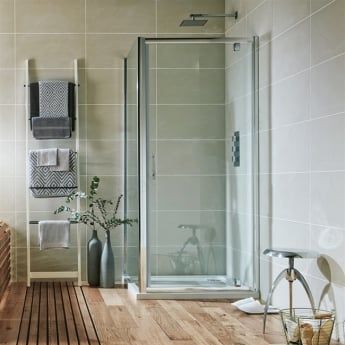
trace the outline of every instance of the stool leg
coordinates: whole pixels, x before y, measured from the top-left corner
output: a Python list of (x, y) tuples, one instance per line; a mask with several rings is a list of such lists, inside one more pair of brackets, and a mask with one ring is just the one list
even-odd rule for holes
[(299, 280), (306, 292), (311, 305), (312, 309), (315, 310), (315, 302), (308, 284), (303, 275), (296, 269), (295, 268), (295, 272), (297, 280)]
[(273, 293), (280, 281), (285, 278), (286, 274), (286, 270), (283, 270), (277, 277), (274, 281), (272, 285), (268, 295), (266, 301), (264, 312), (263, 331), (264, 334), (265, 332), (266, 322), (268, 309), (270, 304)]

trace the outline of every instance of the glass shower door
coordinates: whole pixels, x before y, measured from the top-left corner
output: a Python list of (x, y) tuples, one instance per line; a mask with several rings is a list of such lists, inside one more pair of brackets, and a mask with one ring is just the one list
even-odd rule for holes
[[(147, 177), (147, 188), (148, 288), (154, 289), (203, 288), (208, 289), (253, 288), (254, 281), (253, 166), (253, 91), (252, 42), (235, 43), (231, 42), (180, 40), (147, 40), (146, 51), (147, 149), (148, 166)], [(234, 165), (235, 133), (239, 133), (241, 154), (239, 166)]]

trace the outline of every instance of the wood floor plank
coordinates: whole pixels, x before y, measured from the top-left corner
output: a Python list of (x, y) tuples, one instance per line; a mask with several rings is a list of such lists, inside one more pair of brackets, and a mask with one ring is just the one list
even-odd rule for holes
[(243, 324), (230, 314), (227, 313), (219, 307), (206, 307), (202, 309), (212, 316), (216, 321), (218, 323), (224, 326), (232, 335), (234, 340), (239, 343), (243, 343), (247, 342), (251, 344), (262, 345), (269, 345), (263, 338), (257, 335), (253, 334), (251, 330), (243, 326)]
[(69, 295), (70, 302), (73, 315), (74, 321), (76, 327), (79, 344), (83, 345), (87, 345), (88, 344), (88, 340), (84, 324), (83, 319), (81, 315), (79, 305), (76, 296), (73, 284), (72, 286), (72, 283), (67, 283), (67, 287)]
[(57, 330), (56, 308), (55, 306), (54, 284), (50, 282), (48, 283), (47, 284), (47, 295), (48, 317), (48, 339), (49, 345), (58, 345)]
[(53, 284), (54, 290), (54, 294), (56, 306), (57, 331), (57, 333), (58, 341), (60, 345), (64, 345), (68, 344), (68, 336), (66, 327), (66, 323), (65, 314), (63, 309), (63, 305), (61, 287), (60, 283), (55, 283)]
[(182, 329), (182, 328), (169, 314), (157, 301), (151, 301), (146, 303), (146, 305), (148, 308), (152, 317), (170, 339), (174, 341), (191, 341), (192, 339), (190, 335)]
[(99, 339), (102, 345), (111, 345), (115, 344), (120, 345), (128, 345), (130, 342), (130, 336), (127, 331), (123, 331), (115, 327), (113, 320), (107, 306), (105, 305), (101, 295), (98, 289), (85, 287), (82, 290), (88, 302), (89, 309), (92, 317), (94, 321), (97, 331)]
[(39, 321), (40, 299), (40, 283), (34, 283), (33, 286), (33, 295), (31, 313), (30, 318), (30, 322), (28, 338), (28, 345), (32, 345), (37, 344), (37, 340), (39, 329)]
[(128, 293), (124, 292), (127, 290), (118, 291), (118, 294), (127, 308), (129, 312), (136, 322), (138, 328), (131, 328), (132, 344), (140, 344), (159, 345), (164, 344), (168, 345), (173, 343), (168, 337), (162, 330), (158, 324), (153, 320), (149, 312), (145, 306), (144, 301), (136, 300), (128, 296)]
[(231, 345), (235, 343), (236, 339), (235, 335), (225, 328), (222, 324), (218, 322), (208, 313), (203, 310), (199, 305), (194, 302), (190, 301), (180, 301), (181, 305), (200, 323), (204, 325), (217, 339), (221, 344), (226, 345)]
[(189, 333), (196, 344), (205, 345), (221, 345), (217, 338), (208, 331), (208, 329), (201, 324), (190, 314), (180, 305), (179, 301), (168, 301), (164, 300), (159, 302), (170, 314), (180, 325), (185, 331)]
[(61, 292), (62, 296), (63, 308), (65, 315), (67, 332), (68, 336), (69, 344), (73, 345), (78, 344), (78, 338), (76, 330), (76, 327), (72, 312), (70, 300), (69, 299), (68, 288), (66, 283), (61, 283)]
[(124, 305), (122, 300), (115, 289), (99, 289), (104, 302), (107, 306), (119, 306)]
[(75, 287), (75, 290), (77, 298), (81, 312), (84, 322), (87, 333), (88, 340), (91, 345), (96, 345), (100, 344), (96, 333), (94, 327), (93, 320), (91, 319), (87, 305), (80, 287)]

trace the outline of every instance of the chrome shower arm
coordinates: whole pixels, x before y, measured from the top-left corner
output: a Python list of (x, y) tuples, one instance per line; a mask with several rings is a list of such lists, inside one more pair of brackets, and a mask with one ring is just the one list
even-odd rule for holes
[(197, 18), (219, 18), (232, 17), (236, 19), (238, 18), (238, 11), (236, 11), (232, 13), (220, 14), (202, 14), (200, 13), (190, 14), (190, 17), (194, 19)]

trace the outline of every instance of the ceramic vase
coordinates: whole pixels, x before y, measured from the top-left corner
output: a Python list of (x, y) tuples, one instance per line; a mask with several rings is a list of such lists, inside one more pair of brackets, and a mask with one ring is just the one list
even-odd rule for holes
[(88, 282), (90, 286), (94, 287), (99, 286), (100, 282), (100, 263), (102, 251), (102, 244), (97, 235), (97, 230), (94, 229), (91, 237), (89, 241), (87, 247), (87, 265)]
[(114, 288), (115, 276), (114, 261), (114, 257), (112, 249), (109, 230), (107, 230), (106, 233), (106, 237), (102, 252), (100, 266), (100, 287), (103, 288)]

